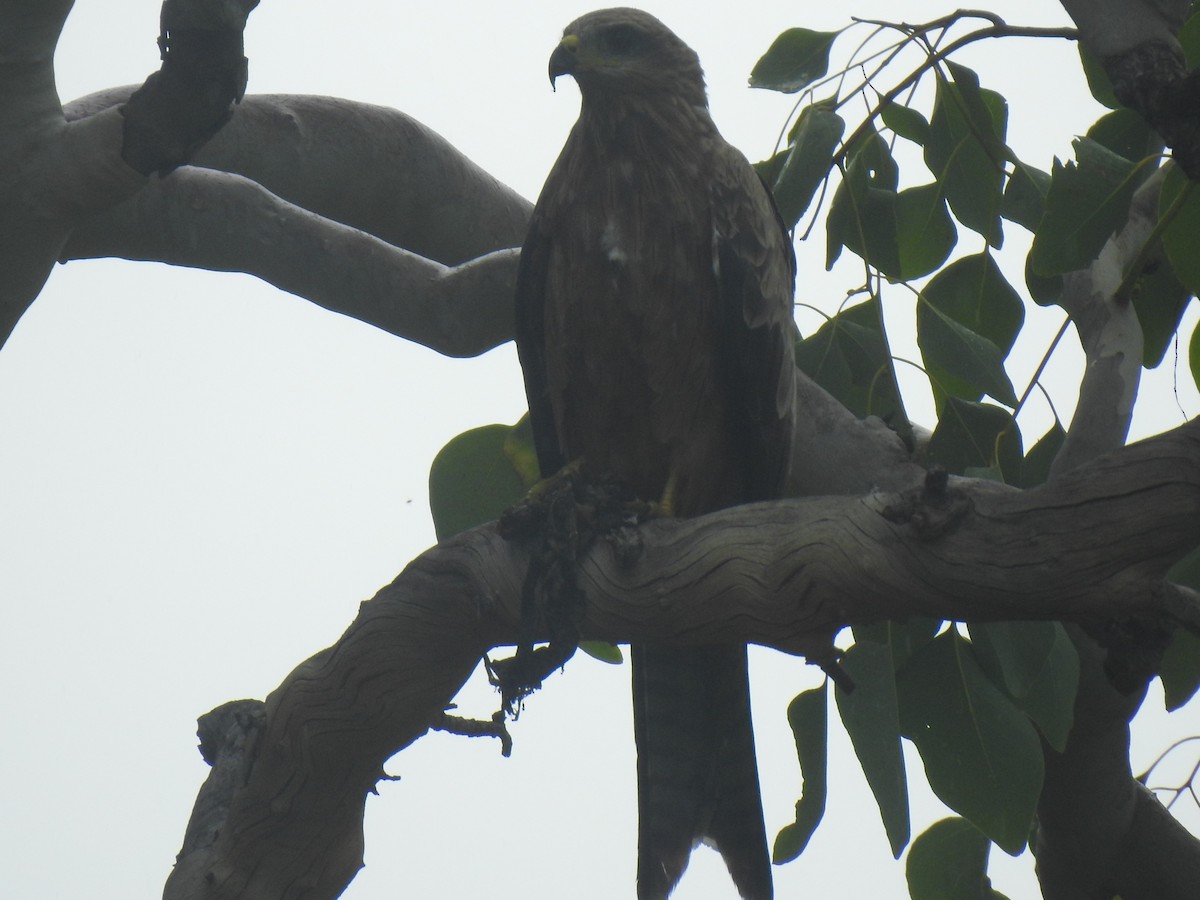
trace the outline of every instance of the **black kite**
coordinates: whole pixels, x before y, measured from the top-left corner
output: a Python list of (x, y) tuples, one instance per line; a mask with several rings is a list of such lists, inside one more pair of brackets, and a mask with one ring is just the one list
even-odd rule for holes
[[(545, 477), (580, 457), (588, 470), (617, 477), (645, 500), (661, 500), (673, 515), (689, 516), (781, 495), (790, 459), (794, 413), (792, 304), (795, 270), (791, 241), (762, 182), (743, 156), (721, 137), (710, 117), (698, 56), (656, 18), (636, 9), (609, 9), (585, 15), (568, 26), (550, 61), (550, 76), (573, 75), (582, 93), (581, 113), (541, 193), (522, 252), (517, 293), (517, 338), (541, 470)], [(720, 851), (743, 898), (766, 900), (773, 893), (751, 728), (745, 645), (679, 647), (639, 644), (632, 648), (639, 796), (638, 897), (665, 898), (681, 876), (695, 842), (706, 840)]]

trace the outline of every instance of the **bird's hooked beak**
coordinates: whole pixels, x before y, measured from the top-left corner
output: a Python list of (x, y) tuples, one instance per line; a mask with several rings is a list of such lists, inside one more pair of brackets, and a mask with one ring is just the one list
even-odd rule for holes
[(580, 38), (574, 34), (566, 34), (562, 39), (551, 55), (549, 62), (549, 76), (552, 89), (556, 88), (556, 78), (562, 75), (573, 75), (576, 70), (578, 49)]

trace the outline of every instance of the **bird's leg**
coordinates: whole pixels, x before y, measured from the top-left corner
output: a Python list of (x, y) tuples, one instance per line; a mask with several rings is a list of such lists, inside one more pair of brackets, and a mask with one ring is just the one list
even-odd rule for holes
[(522, 500), (502, 514), (497, 525), (505, 540), (527, 542), (531, 559), (523, 582), (516, 652), (513, 657), (491, 664), (492, 682), (501, 689), (503, 709), (515, 717), (524, 698), (541, 686), (542, 681), (554, 670), (562, 667), (578, 646), (578, 622), (585, 604), (574, 571), (580, 553), (594, 534), (579, 498), (584, 481), (580, 475), (585, 462), (579, 457), (533, 485)]
[(569, 461), (556, 472), (536, 482), (528, 491), (525, 498), (525, 502), (535, 502), (544, 495), (553, 493), (558, 487), (571, 482), (580, 475), (585, 465), (585, 458), (581, 456)]
[(656, 507), (656, 516), (663, 518), (675, 518), (675, 500), (679, 483), (678, 470), (672, 465), (669, 472), (667, 480)]

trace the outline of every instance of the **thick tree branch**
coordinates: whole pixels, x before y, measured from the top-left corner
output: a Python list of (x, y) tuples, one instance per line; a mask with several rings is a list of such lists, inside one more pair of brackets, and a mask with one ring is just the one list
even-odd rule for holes
[[(521, 245), (531, 205), (461, 155), (434, 132), (395, 110), (321, 97), (266, 96), (246, 98), (231, 123), (193, 158), (195, 163), (149, 185), (130, 199), (80, 223), (61, 252), (63, 259), (118, 257), (254, 275), (286, 291), (452, 356), (475, 355), (510, 339), (517, 252), (496, 252)], [(126, 97), (127, 88), (86, 97), (67, 110), (81, 122), (90, 121)]]
[[(846, 623), (921, 614), (965, 620), (1058, 619), (1096, 625), (1115, 618), (1163, 616), (1162, 572), (1200, 540), (1200, 420), (1111, 455), (1033, 491), (1021, 492), (965, 481), (946, 494), (889, 494), (757, 504), (690, 520), (653, 522), (642, 528), (643, 554), (631, 564), (601, 541), (581, 561), (580, 581), (589, 601), (581, 631), (589, 638), (703, 642), (745, 640), (789, 651), (802, 650)], [(361, 865), (363, 802), (387, 757), (424, 733), (487, 648), (515, 640), (526, 555), (486, 525), (426, 552), (368, 604), (338, 643), (300, 666), (266, 702), (266, 724), (245, 783), (227, 801), (204, 804), (230, 810), (215, 839), (183, 856), (164, 893), (167, 898), (319, 898), (336, 896)], [(1200, 630), (1200, 609), (1188, 604), (1175, 613)]]
[[(1103, 668), (1109, 654), (1076, 628), (1070, 634), (1083, 663), (1071, 737), (1063, 754), (1045, 746), (1046, 777), (1038, 809), (1037, 871), (1045, 900), (1082, 900), (1119, 895), (1131, 900), (1184, 900), (1194, 894), (1195, 875), (1200, 864), (1200, 845), (1191, 836), (1181, 841), (1177, 823), (1134, 778), (1129, 761), (1129, 723), (1143, 700), (1144, 688), (1125, 695), (1115, 690)], [(1066, 275), (1061, 302), (1075, 324), (1088, 361), (1066, 442), (1054, 462), (1052, 477), (1073, 469), (1125, 442), (1138, 390), (1143, 359), (1143, 333), (1127, 289), (1134, 266), (1148, 267), (1161, 259), (1162, 245), (1144, 249), (1158, 220), (1158, 199), (1165, 170), (1160, 169), (1136, 192), (1125, 227), (1107, 243), (1099, 257), (1088, 269)]]
[(0, 262), (0, 344), (41, 289), (74, 222), (82, 216), (119, 201), (137, 191), (145, 181), (120, 160), (122, 119), (115, 109), (69, 127), (64, 120), (54, 80), (53, 57), (59, 35), (72, 4), (63, 0), (36, 2), (6, 0), (0, 4), (0, 172)]
[(912, 455), (898, 434), (875, 416), (860, 419), (797, 368), (796, 375), (797, 414), (787, 496), (856, 495), (876, 490), (902, 491), (920, 484), (925, 474), (924, 469), (912, 461)]
[(164, 68), (150, 77), (122, 109), (111, 105), (72, 121), (65, 119), (54, 81), (53, 53), (71, 2), (34, 3), (9, 0), (0, 5), (0, 172), (0, 270), (6, 274), (0, 285), (0, 345), (41, 289), (72, 231), (80, 222), (136, 194), (145, 185), (144, 173), (181, 164), (229, 118), (229, 104), (241, 96), (245, 73), (240, 41), (246, 15), (258, 0), (168, 0), (162, 9)]
[(1045, 782), (1038, 809), (1037, 872), (1046, 900), (1089, 900), (1120, 895), (1124, 900), (1190, 900), (1200, 880), (1200, 845), (1133, 775), (1129, 761), (1129, 723), (1145, 696), (1145, 687), (1125, 695), (1116, 690), (1104, 670), (1105, 651), (1073, 630), (1081, 664), (1081, 682), (1072, 732), (1066, 750), (1061, 754), (1047, 748)]
[[(248, 95), (225, 128), (192, 157), (193, 165), (243, 176), (291, 204), (446, 265), (457, 265), (499, 249), (521, 246), (533, 205), (484, 171), (429, 128), (396, 110), (337, 98), (297, 95)], [(153, 199), (139, 211), (151, 213), (149, 222), (140, 220), (133, 209), (117, 209), (107, 216), (81, 225), (64, 252), (64, 259), (122, 255), (124, 245), (139, 248), (153, 245)], [(65, 110), (68, 119), (83, 118), (124, 102), (132, 89), (125, 86), (72, 101)], [(178, 246), (171, 251), (178, 257), (188, 250)]]
[(1178, 46), (1175, 38), (1189, 11), (1191, 0), (1060, 0), (1063, 6), (1079, 28), (1081, 42), (1099, 58), (1118, 56), (1144, 44), (1156, 42)]
[(1149, 256), (1142, 252), (1158, 221), (1158, 200), (1165, 170), (1159, 169), (1135, 194), (1126, 224), (1105, 245), (1096, 261), (1088, 268), (1065, 275), (1060, 303), (1074, 323), (1088, 361), (1066, 441), (1054, 462), (1052, 475), (1068, 470), (1122, 445), (1126, 440), (1139, 387), (1143, 355), (1143, 332), (1126, 287), (1131, 268), (1163, 262), (1161, 244)]
[(1185, 58), (1177, 36), (1191, 8), (1191, 0), (1062, 0), (1063, 5), (1079, 27), (1081, 44), (1102, 62), (1118, 99), (1144, 117), (1162, 136), (1179, 163), (1191, 178), (1200, 178), (1200, 121), (1197, 116), (1200, 105), (1200, 72), (1187, 70)]
[(92, 247), (77, 237), (71, 244), (76, 255), (119, 256), (222, 271), (249, 273), (334, 312), (343, 313), (451, 356), (474, 356), (512, 337), (512, 302), (519, 249), (498, 251), (455, 267), (446, 266), (289, 203), (243, 176), (186, 166), (165, 179), (152, 181), (147, 188), (98, 221), (137, 225), (105, 239), (106, 229), (91, 229)]

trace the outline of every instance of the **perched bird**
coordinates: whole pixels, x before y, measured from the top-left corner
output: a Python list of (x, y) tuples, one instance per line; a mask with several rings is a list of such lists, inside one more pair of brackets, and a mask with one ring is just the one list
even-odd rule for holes
[[(640, 10), (620, 8), (587, 13), (568, 26), (550, 59), (549, 76), (573, 75), (582, 93), (581, 112), (537, 202), (518, 270), (516, 333), (540, 467), (545, 477), (580, 459), (584, 470), (615, 477), (671, 515), (694, 516), (728, 506), (780, 496), (788, 472), (794, 419), (793, 300), (795, 264), (791, 241), (762, 182), (744, 157), (721, 137), (710, 116), (701, 66), (696, 53), (656, 18)], [(639, 799), (638, 898), (665, 898), (681, 877), (696, 842), (709, 842), (720, 852), (742, 897), (762, 900), (773, 895), (751, 725), (745, 644), (695, 647), (634, 644), (632, 654)]]

